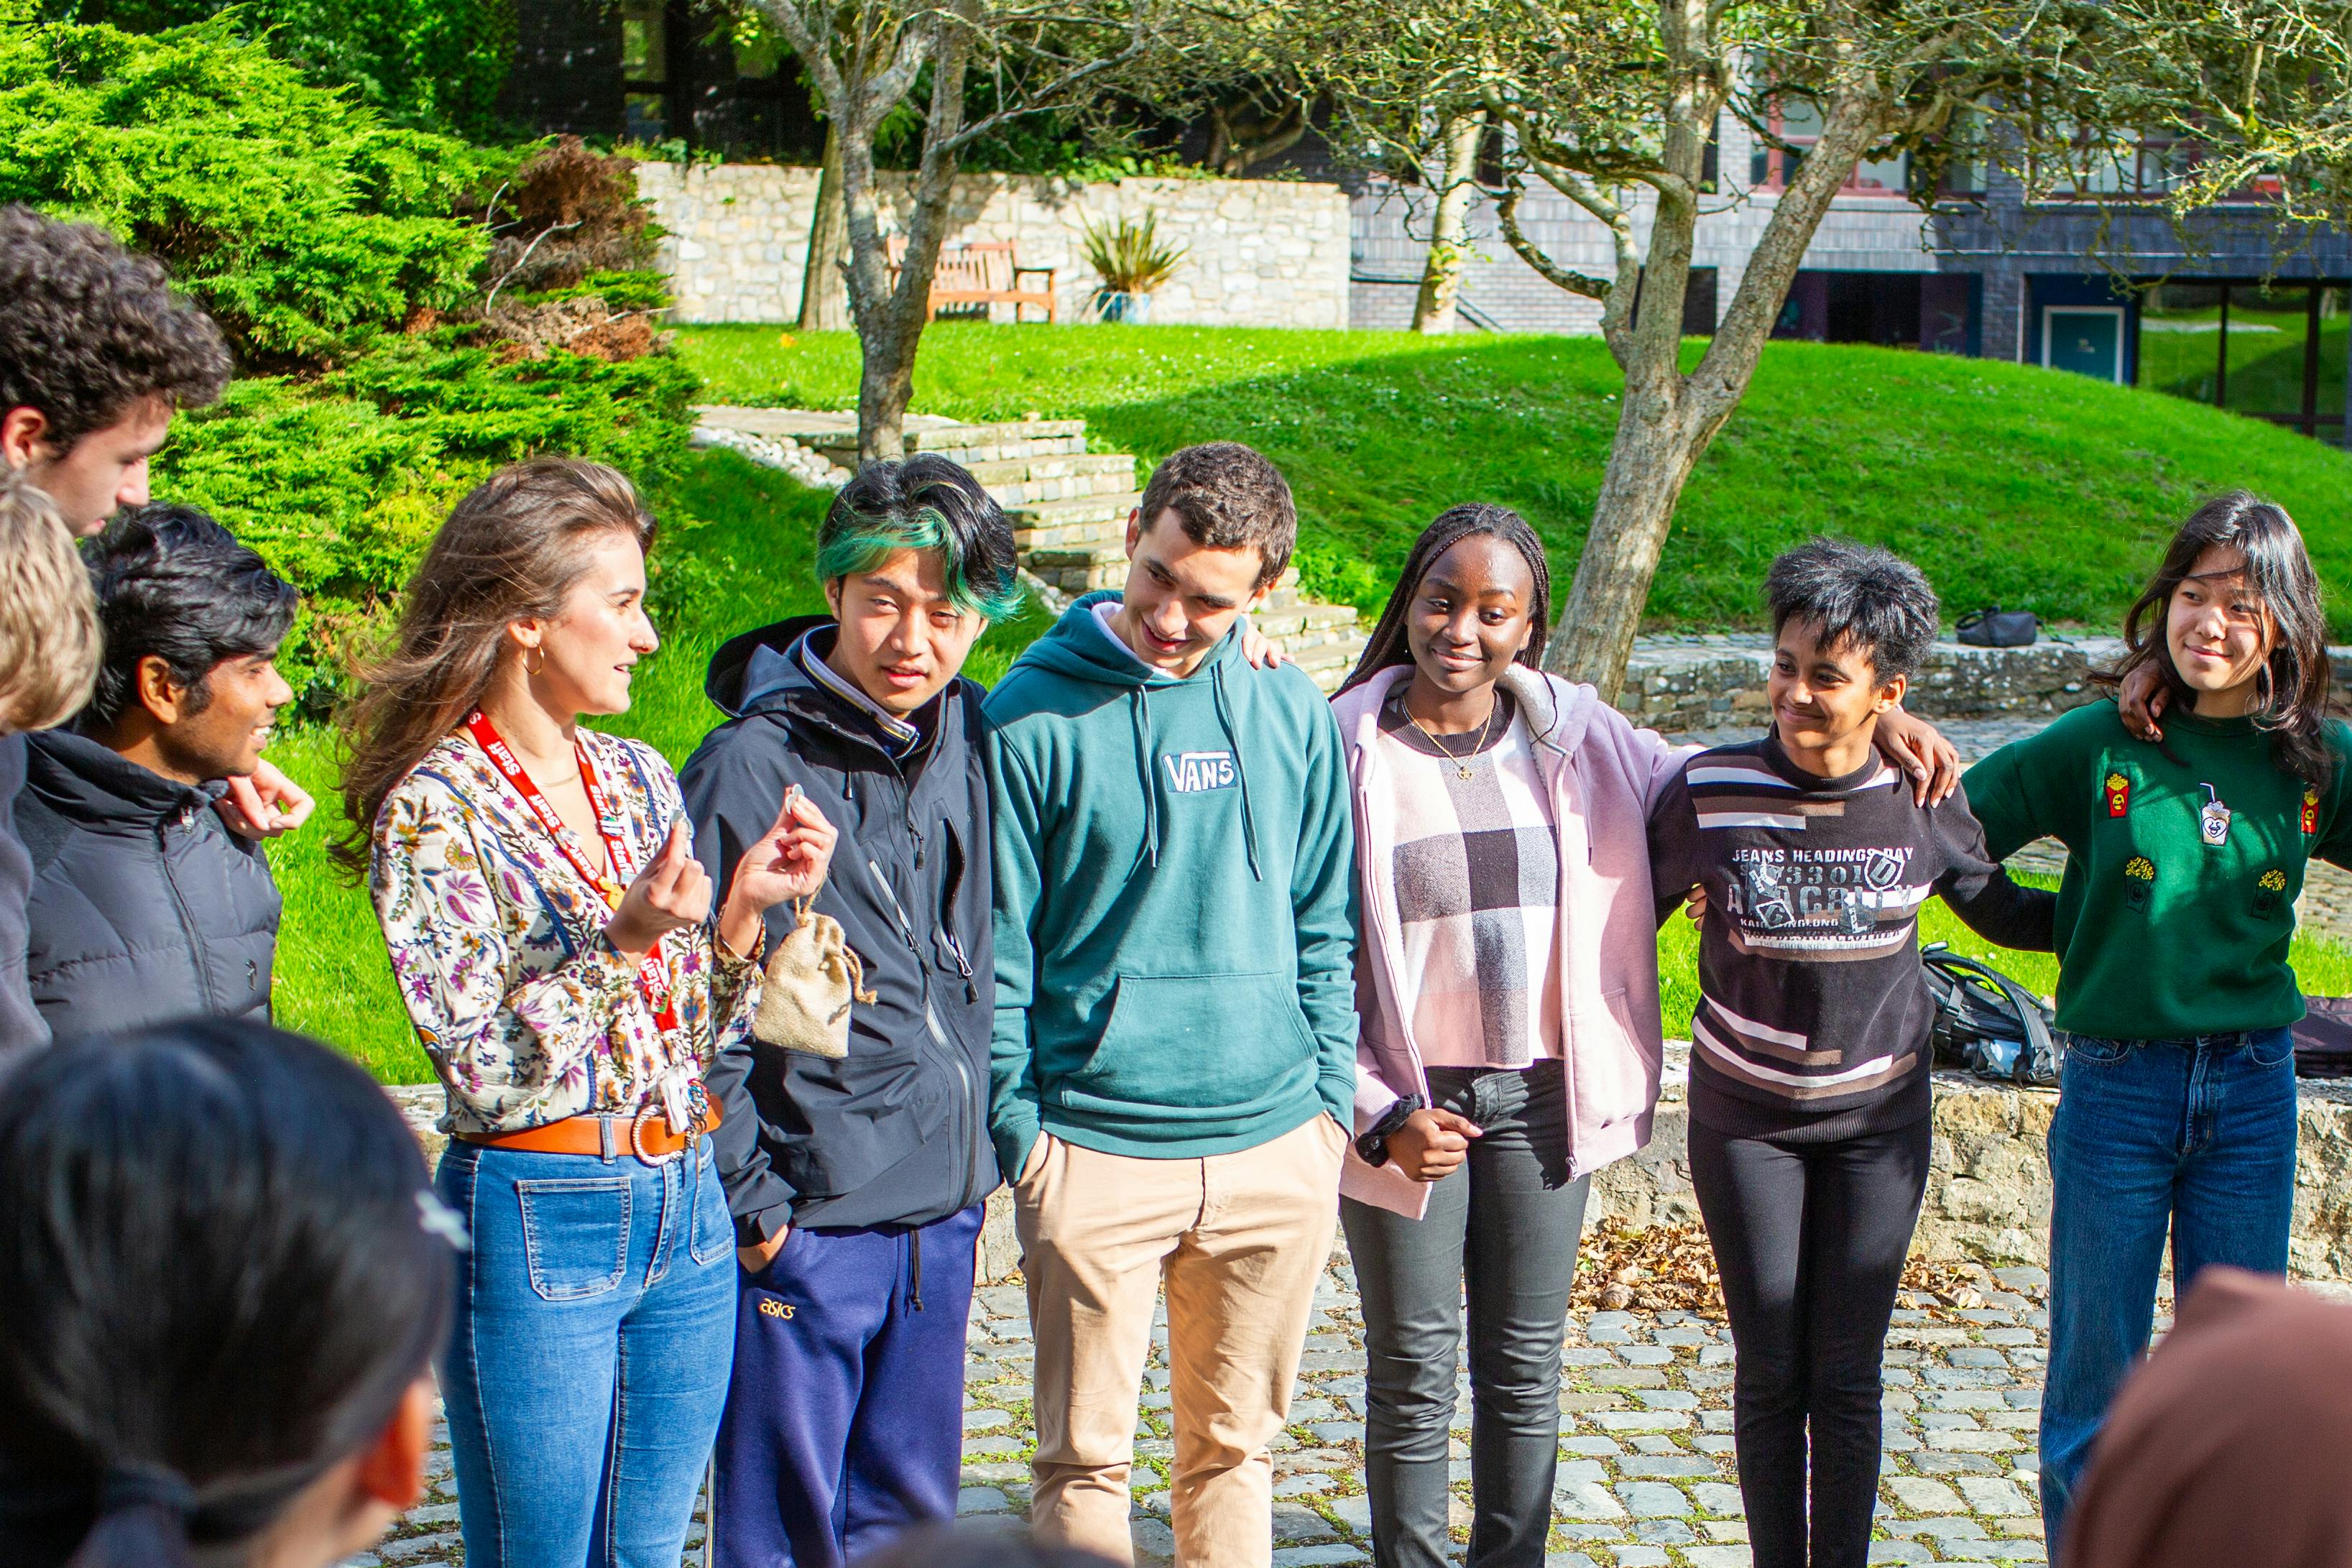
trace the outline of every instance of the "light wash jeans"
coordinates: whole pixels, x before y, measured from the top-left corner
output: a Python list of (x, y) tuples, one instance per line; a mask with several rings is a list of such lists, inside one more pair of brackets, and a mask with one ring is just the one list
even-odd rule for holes
[(737, 1296), (733, 1230), (708, 1139), (692, 1154), (656, 1168), (622, 1151), (614, 1160), (450, 1144), (436, 1176), (439, 1194), (468, 1224), (474, 1244), (460, 1266), (451, 1343), (441, 1368), (467, 1568), (677, 1568), (730, 1383)]
[(2051, 1252), (2050, 1355), (2040, 1422), (2041, 1489), (2049, 1557), (2057, 1562), (2065, 1513), (2109, 1405), (2152, 1332), (2155, 1291), (2169, 1232), (2177, 1300), (2202, 1267), (2218, 1262), (2275, 1274), (2285, 1271), (2294, 1186), (2297, 1115), (2291, 1030), (2283, 1028), (2174, 1040), (2130, 1041), (2072, 1035), (2062, 1068), (2062, 1095), (2047, 1141), (2054, 1189)]

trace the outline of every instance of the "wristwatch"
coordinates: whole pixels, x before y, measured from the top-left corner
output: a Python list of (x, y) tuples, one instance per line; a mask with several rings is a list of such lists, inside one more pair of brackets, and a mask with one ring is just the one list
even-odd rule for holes
[(1401, 1098), (1389, 1107), (1369, 1131), (1354, 1141), (1357, 1152), (1367, 1163), (1375, 1166), (1384, 1164), (1389, 1160), (1388, 1141), (1414, 1112), (1424, 1108), (1425, 1102), (1419, 1095), (1408, 1095)]

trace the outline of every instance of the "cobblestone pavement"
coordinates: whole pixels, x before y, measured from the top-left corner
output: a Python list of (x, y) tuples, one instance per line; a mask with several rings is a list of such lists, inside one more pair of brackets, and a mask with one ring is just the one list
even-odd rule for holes
[[(1730, 1436), (1731, 1344), (1723, 1324), (1685, 1313), (1597, 1312), (1570, 1321), (1549, 1568), (1723, 1568), (1749, 1563)], [(1983, 1307), (1958, 1311), (1897, 1310), (1885, 1357), (1885, 1467), (1874, 1563), (2045, 1562), (2035, 1498), (2035, 1431), (2045, 1343), (2042, 1270), (1998, 1269)], [(1369, 1508), (1361, 1458), (1364, 1361), (1354, 1281), (1343, 1254), (1337, 1255), (1319, 1292), (1289, 1430), (1276, 1442), (1276, 1568), (1368, 1563)], [(962, 1514), (1018, 1517), (1028, 1502), (1032, 1353), (1025, 1299), (1018, 1282), (980, 1289), (970, 1331)], [(1134, 1538), (1141, 1559), (1164, 1561), (1171, 1551), (1167, 1470), (1171, 1454), (1164, 1327), (1156, 1327), (1136, 1444)], [(460, 1563), (445, 1434), (433, 1455), (434, 1494), (366, 1563)], [(1461, 1379), (1453, 1447), (1456, 1539), (1467, 1537), (1469, 1407), (1466, 1375)]]

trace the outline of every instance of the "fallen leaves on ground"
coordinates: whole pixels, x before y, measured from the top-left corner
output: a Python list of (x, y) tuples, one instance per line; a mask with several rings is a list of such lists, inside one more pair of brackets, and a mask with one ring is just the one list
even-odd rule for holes
[(1724, 1308), (1713, 1254), (1702, 1225), (1693, 1222), (1640, 1227), (1605, 1219), (1587, 1231), (1570, 1298), (1571, 1308), (1580, 1310), (1685, 1310), (1721, 1319)]
[[(1574, 1310), (1685, 1310), (1718, 1320), (1726, 1315), (1715, 1258), (1703, 1225), (1696, 1222), (1637, 1226), (1617, 1220), (1601, 1220), (1586, 1232), (1570, 1301)], [(1935, 1260), (1914, 1255), (1906, 1263), (1895, 1306), (1926, 1312), (1931, 1319), (1950, 1320), (1962, 1310), (1986, 1306), (1996, 1283), (1980, 1263)]]

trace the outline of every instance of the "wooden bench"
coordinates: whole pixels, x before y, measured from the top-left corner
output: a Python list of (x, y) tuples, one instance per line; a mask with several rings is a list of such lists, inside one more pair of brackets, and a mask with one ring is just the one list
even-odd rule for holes
[[(1014, 321), (1020, 321), (1022, 306), (1043, 308), (1048, 324), (1057, 321), (1057, 302), (1054, 283), (1055, 268), (1018, 266), (1014, 245), (1010, 242), (974, 242), (940, 248), (928, 300), (927, 320), (935, 320), (944, 306), (1007, 302), (1014, 307)], [(888, 246), (894, 285), (906, 251), (904, 236), (892, 236)], [(1043, 288), (1024, 287), (1024, 279), (1044, 279)]]

